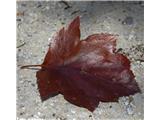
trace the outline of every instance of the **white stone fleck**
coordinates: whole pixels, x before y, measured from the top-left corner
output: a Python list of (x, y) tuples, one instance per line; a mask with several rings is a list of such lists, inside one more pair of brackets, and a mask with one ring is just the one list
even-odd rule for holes
[(75, 114), (76, 112), (77, 111), (71, 110), (71, 113)]

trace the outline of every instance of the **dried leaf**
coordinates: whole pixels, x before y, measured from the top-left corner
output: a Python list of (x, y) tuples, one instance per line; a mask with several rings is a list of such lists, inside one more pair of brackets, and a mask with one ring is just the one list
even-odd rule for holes
[[(62, 94), (67, 101), (78, 106), (86, 108), (93, 112), (98, 105), (100, 101), (105, 102), (117, 102), (119, 97), (131, 95), (141, 91), (140, 90), (135, 80), (134, 74), (130, 69), (130, 61), (123, 55), (115, 52), (116, 48), (116, 41), (117, 39), (115, 35), (100, 33), (102, 34), (94, 34), (89, 36), (85, 39), (80, 41), (80, 21), (78, 16), (70, 24), (67, 29), (62, 28), (51, 41), (48, 52), (45, 57), (44, 62), (40, 65), (35, 66), (41, 66), (41, 69), (37, 73), (36, 78), (37, 76), (37, 82), (39, 91), (42, 101), (43, 101), (55, 95)], [(23, 66), (23, 68), (29, 67), (31, 66)]]

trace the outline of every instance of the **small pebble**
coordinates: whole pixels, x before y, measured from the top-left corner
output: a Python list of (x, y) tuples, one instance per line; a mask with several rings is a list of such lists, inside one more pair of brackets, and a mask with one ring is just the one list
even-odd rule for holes
[(128, 104), (129, 106), (129, 101), (128, 100), (123, 103), (127, 106)]
[(140, 62), (141, 61), (137, 61), (138, 65)]
[(36, 115), (34, 115), (34, 118), (40, 118)]
[(134, 113), (132, 106), (128, 105), (127, 108), (127, 112), (129, 115), (133, 115)]
[(32, 83), (31, 85), (34, 87), (35, 87), (35, 84)]
[(48, 6), (46, 6), (46, 10), (49, 10), (51, 8)]
[(39, 112), (36, 114), (41, 115), (41, 113)]
[(75, 114), (76, 112), (72, 110), (71, 109), (71, 113)]
[(127, 11), (124, 10), (121, 12), (125, 13)]
[(37, 6), (37, 8), (40, 8), (42, 5), (39, 3)]
[(122, 21), (122, 24), (126, 25), (130, 25), (133, 24), (133, 17), (129, 17), (131, 16), (127, 17)]
[(19, 83), (24, 83), (24, 81), (22, 80), (20, 80)]
[(24, 113), (25, 112), (21, 112), (20, 115), (23, 115)]
[(17, 21), (21, 21), (21, 19), (19, 18), (16, 19)]

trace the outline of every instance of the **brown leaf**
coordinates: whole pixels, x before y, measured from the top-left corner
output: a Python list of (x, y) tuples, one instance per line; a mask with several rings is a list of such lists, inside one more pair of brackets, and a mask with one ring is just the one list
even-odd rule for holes
[[(38, 87), (42, 101), (47, 99), (58, 94), (62, 94), (67, 101), (78, 106), (86, 108), (93, 112), (98, 105), (100, 101), (105, 102), (114, 102), (118, 101), (118, 98), (124, 96), (132, 95), (140, 91), (139, 87), (135, 80), (134, 74), (130, 69), (130, 61), (123, 55), (115, 52), (116, 48), (116, 41), (117, 39), (115, 35), (100, 33), (102, 34), (96, 34), (88, 36), (86, 39), (80, 41), (80, 28), (79, 30), (80, 22), (79, 17), (76, 17), (70, 24), (67, 29), (62, 28), (51, 41), (48, 52), (45, 57), (44, 62), (40, 65), (36, 65), (42, 67), (37, 73), (37, 81)], [(25, 66), (22, 68), (29, 67), (30, 66)]]

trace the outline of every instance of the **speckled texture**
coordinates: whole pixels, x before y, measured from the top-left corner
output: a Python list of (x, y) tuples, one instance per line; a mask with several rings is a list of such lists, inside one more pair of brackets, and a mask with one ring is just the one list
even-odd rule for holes
[[(30, 1), (26, 2), (18, 1), (17, 4), (17, 118), (31, 118), (39, 119), (66, 120), (125, 120), (123, 119), (132, 120), (143, 119), (143, 103), (144, 99), (143, 95), (144, 91), (143, 82), (143, 64), (144, 60), (143, 55), (143, 34), (144, 24), (143, 13), (144, 15), (143, 6), (143, 2), (68, 2), (69, 7), (62, 2), (41, 2), (43, 1), (36, 2)], [(41, 64), (45, 55), (47, 51), (50, 37), (63, 26), (65, 26), (78, 15), (82, 16), (81, 17), (81, 37), (82, 39), (94, 33), (98, 33), (105, 32), (113, 34), (118, 34), (119, 38), (117, 42), (117, 47), (118, 51), (128, 56), (132, 63), (132, 69), (136, 77), (138, 83), (142, 92), (143, 93), (138, 93), (132, 96), (124, 97), (120, 98), (118, 103), (100, 103), (97, 109), (92, 113), (86, 109), (78, 107), (69, 103), (60, 95), (51, 98), (42, 103), (38, 91), (36, 81), (36, 70), (21, 70), (18, 66), (29, 64)]]

